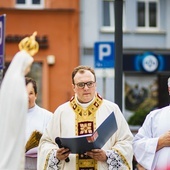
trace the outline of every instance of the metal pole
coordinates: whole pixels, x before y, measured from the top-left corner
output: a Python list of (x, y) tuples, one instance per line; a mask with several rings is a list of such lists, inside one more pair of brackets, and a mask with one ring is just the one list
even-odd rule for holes
[(122, 68), (123, 62), (122, 55), (122, 22), (123, 4), (123, 0), (115, 0), (115, 4), (114, 8), (115, 14), (115, 104), (116, 102), (122, 111), (122, 74), (123, 70)]
[(103, 71), (103, 80), (102, 78), (103, 82), (103, 98), (106, 98), (106, 70), (105, 69), (101, 70)]

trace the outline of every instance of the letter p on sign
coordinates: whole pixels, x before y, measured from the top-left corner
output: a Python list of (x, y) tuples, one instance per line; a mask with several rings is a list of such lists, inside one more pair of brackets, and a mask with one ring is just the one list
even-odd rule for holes
[(108, 44), (101, 44), (99, 47), (99, 60), (101, 60), (101, 62), (104, 58), (105, 57), (109, 57), (111, 54), (111, 46)]

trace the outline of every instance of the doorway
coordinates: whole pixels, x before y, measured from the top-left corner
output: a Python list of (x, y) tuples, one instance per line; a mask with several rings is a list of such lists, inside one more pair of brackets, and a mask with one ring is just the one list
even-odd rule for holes
[(166, 106), (169, 105), (170, 99), (170, 97), (168, 93), (168, 86), (167, 84), (169, 76), (170, 78), (170, 73), (161, 73), (163, 74), (158, 74), (158, 107), (161, 108)]

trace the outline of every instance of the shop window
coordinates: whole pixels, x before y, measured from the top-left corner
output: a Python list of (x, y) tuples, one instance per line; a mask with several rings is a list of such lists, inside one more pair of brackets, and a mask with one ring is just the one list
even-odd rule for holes
[(158, 18), (159, 10), (158, 9), (159, 5), (159, 0), (138, 0), (137, 5), (137, 26), (138, 28), (149, 29), (154, 29), (158, 27)]
[[(103, 18), (102, 29), (106, 29), (105, 30), (109, 29), (114, 30), (115, 26), (115, 18), (114, 9), (115, 1), (113, 0), (103, 0)], [(123, 30), (125, 26), (125, 1), (123, 1)]]
[(170, 73), (166, 72), (168, 73), (163, 72), (159, 74), (158, 75), (158, 83), (159, 87), (158, 91), (159, 95), (158, 102), (158, 107), (161, 108), (169, 105), (170, 101), (170, 96), (168, 92), (168, 84), (167, 86), (168, 80)]
[(27, 9), (40, 9), (44, 8), (44, 0), (16, 0), (16, 7), (15, 5), (16, 8)]

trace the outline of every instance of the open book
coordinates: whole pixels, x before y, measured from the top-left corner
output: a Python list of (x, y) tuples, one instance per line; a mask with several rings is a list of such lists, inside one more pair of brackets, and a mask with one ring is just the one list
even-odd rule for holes
[(97, 129), (91, 134), (84, 135), (67, 138), (59, 137), (56, 138), (56, 140), (60, 139), (61, 145), (66, 148), (69, 148), (72, 154), (73, 153), (80, 153), (78, 154), (84, 153), (93, 149), (99, 149), (103, 147), (104, 145), (109, 139), (116, 131), (117, 129), (117, 125), (115, 117), (114, 112), (112, 112)]

